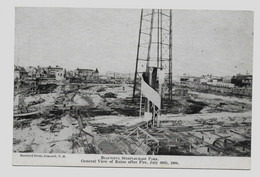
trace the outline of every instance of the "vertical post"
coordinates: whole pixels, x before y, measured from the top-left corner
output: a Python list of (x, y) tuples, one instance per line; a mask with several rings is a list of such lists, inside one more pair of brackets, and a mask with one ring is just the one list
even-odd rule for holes
[(159, 46), (160, 48), (160, 38), (159, 40), (160, 34), (160, 13), (158, 12), (160, 12), (158, 8), (157, 12), (158, 16), (157, 27), (157, 67), (159, 70), (159, 59), (160, 61), (159, 55), (160, 51), (158, 50), (160, 50)]
[[(160, 70), (164, 69), (163, 68), (162, 64), (163, 60), (163, 49), (162, 51), (163, 46), (162, 41), (163, 43), (162, 39), (163, 35), (162, 20), (163, 20), (162, 15), (163, 17), (162, 13), (162, 9), (160, 9)], [(162, 90), (162, 84), (160, 84), (159, 89), (159, 93), (161, 97), (161, 107), (162, 105), (162, 97), (163, 99)]]
[(152, 126), (154, 129), (155, 125), (155, 106), (156, 105), (152, 104), (153, 113), (152, 118), (153, 125)]
[[(151, 85), (152, 81), (152, 71), (151, 73), (149, 69), (150, 67), (150, 55), (152, 40), (153, 25), (154, 13), (154, 9), (152, 9), (151, 20), (150, 28), (150, 32), (149, 36), (150, 36), (149, 40), (148, 51), (147, 56), (146, 71), (148, 73), (149, 83), (147, 84)], [(147, 98), (146, 100), (147, 106), (147, 112), (150, 112), (150, 102)]]
[(149, 43), (148, 47), (147, 60), (146, 67), (146, 71), (149, 72), (149, 69), (150, 65), (149, 67), (150, 57), (150, 53), (151, 49), (152, 39), (153, 25), (154, 13), (154, 9), (152, 9), (151, 18), (150, 30), (149, 37)]
[[(157, 30), (157, 72), (160, 72), (162, 69), (162, 9), (158, 9), (157, 11), (158, 15)], [(159, 125), (159, 119), (160, 109), (162, 109), (158, 107), (158, 111), (156, 112), (155, 105), (153, 105), (154, 107), (153, 112), (153, 126), (154, 126), (156, 120), (156, 122), (157, 128)], [(162, 89), (160, 81), (159, 82), (159, 94), (162, 98)], [(159, 73), (158, 76), (160, 77)], [(155, 112), (157, 114), (155, 115)], [(155, 120), (154, 120), (155, 118), (157, 119)], [(157, 116), (158, 117), (154, 117), (156, 116)]]
[(169, 21), (170, 19), (169, 32), (169, 99), (172, 100), (172, 10), (170, 10), (170, 17)]
[(163, 45), (162, 42), (163, 42), (162, 39), (163, 33), (162, 29), (163, 31), (162, 24), (162, 19), (163, 21), (162, 16), (162, 8), (160, 11), (160, 67), (161, 71), (163, 68), (162, 64), (163, 58), (162, 60), (163, 56), (162, 49)]
[[(160, 125), (160, 120), (159, 120), (161, 113), (161, 107), (158, 107), (157, 116), (157, 127), (161, 126)], [(161, 102), (162, 104), (162, 101)]]
[(139, 115), (141, 119), (142, 113), (141, 115), (142, 107), (142, 91), (140, 89), (140, 110)]
[(139, 53), (140, 43), (141, 35), (142, 25), (143, 13), (143, 9), (141, 9), (140, 25), (139, 30), (138, 44), (137, 49), (136, 64), (135, 71), (134, 82), (133, 95), (132, 100), (134, 100), (135, 93), (136, 89), (137, 79), (137, 73), (138, 65)]
[[(152, 83), (152, 75), (153, 71), (152, 73), (153, 69), (152, 67), (148, 69), (148, 71), (149, 75), (148, 73), (149, 80), (149, 84), (151, 87)], [(150, 102), (147, 98), (147, 112), (150, 112)]]

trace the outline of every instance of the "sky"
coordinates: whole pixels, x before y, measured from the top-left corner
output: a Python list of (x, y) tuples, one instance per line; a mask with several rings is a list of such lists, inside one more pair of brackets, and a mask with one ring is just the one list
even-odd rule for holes
[[(108, 71), (112, 71), (128, 73), (134, 73), (135, 68), (140, 16), (140, 9), (99, 9), (77, 8), (33, 8), (17, 7), (15, 15), (15, 57), (14, 61), (16, 65), (27, 66), (54, 66), (58, 65), (67, 69), (86, 68), (94, 69), (98, 68), (101, 73)], [(233, 75), (239, 73), (252, 72), (253, 56), (253, 13), (248, 11), (225, 11), (173, 10), (173, 17), (172, 21), (173, 31), (173, 75), (180, 75), (185, 74), (199, 76), (205, 74), (210, 74), (222, 76)]]

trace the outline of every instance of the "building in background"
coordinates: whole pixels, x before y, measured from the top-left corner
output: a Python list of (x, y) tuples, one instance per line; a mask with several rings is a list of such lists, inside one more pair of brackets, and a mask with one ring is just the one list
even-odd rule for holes
[(231, 84), (232, 82), (235, 86), (240, 87), (252, 87), (252, 75), (248, 74), (243, 75), (241, 74), (237, 74), (237, 75), (232, 77), (231, 80)]
[(95, 70), (91, 69), (83, 69), (77, 68), (74, 72), (74, 77), (77, 78), (81, 78), (82, 81), (87, 82), (93, 82), (98, 80), (99, 78), (99, 72), (97, 68)]
[(28, 74), (25, 69), (24, 67), (18, 66), (14, 66), (14, 80), (25, 80)]
[(27, 77), (32, 78), (36, 78), (37, 72), (37, 68), (32, 66), (30, 66), (25, 69), (28, 74)]
[(60, 67), (57, 65), (55, 66), (57, 67), (50, 67), (52, 66), (47, 67), (47, 70), (48, 78), (53, 78), (57, 80), (62, 80), (60, 79), (64, 78), (64, 69)]

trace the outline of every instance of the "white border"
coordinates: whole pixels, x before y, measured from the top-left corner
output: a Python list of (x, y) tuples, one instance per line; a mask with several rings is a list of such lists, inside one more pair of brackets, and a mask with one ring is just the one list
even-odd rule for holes
[[(258, 33), (259, 29), (259, 6), (258, 0), (219, 0), (215, 1), (205, 0), (182, 0), (180, 1), (174, 0), (90, 0), (18, 0), (13, 1), (7, 0), (2, 0), (0, 7), (1, 36), (0, 40), (1, 56), (0, 74), (2, 86), (1, 87), (1, 127), (0, 131), (1, 151), (0, 165), (2, 174), (5, 174), (9, 176), (42, 176), (82, 176), (128, 176), (174, 176), (198, 176), (202, 177), (217, 176), (234, 176), (238, 177), (251, 176), (259, 176), (260, 169), (259, 166), (260, 161), (259, 130), (259, 121), (260, 109), (258, 109), (259, 101), (259, 89), (260, 91), (259, 76), (260, 72), (258, 68), (259, 64), (259, 37)], [(14, 10), (15, 6), (60, 7), (88, 7), (111, 8), (139, 8), (143, 7), (152, 8), (191, 9), (229, 10), (251, 10), (255, 11), (255, 20), (254, 29), (255, 33), (254, 46), (254, 66), (253, 109), (252, 154), (252, 167), (250, 171), (232, 170), (233, 171), (227, 170), (184, 170), (177, 169), (173, 170), (129, 169), (104, 169), (100, 170), (95, 168), (89, 168), (86, 170), (83, 168), (61, 168), (27, 167), (20, 168), (12, 166), (12, 123), (13, 85), (12, 79), (13, 75), (14, 40)]]
[[(146, 156), (138, 155), (118, 155), (96, 154), (55, 154), (33, 153), (13, 153), (13, 165), (19, 165), (42, 166), (67, 166), (90, 167), (120, 167), (149, 168), (192, 168), (196, 169), (200, 168), (207, 169), (242, 169), (246, 170), (250, 169), (251, 159), (250, 157), (233, 157), (199, 156), (158, 156), (144, 155)], [(145, 160), (140, 160), (137, 158), (145, 158)]]

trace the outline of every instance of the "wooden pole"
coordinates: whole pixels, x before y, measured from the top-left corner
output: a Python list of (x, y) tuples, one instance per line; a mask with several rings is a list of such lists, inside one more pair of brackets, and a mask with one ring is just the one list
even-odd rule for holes
[(137, 76), (138, 70), (137, 72), (138, 66), (139, 53), (140, 45), (141, 33), (142, 29), (142, 25), (143, 13), (143, 9), (141, 10), (140, 25), (139, 31), (138, 42), (137, 50), (136, 63), (135, 71), (134, 82), (133, 95), (132, 100), (134, 100), (135, 93), (136, 89), (137, 80)]
[(140, 91), (140, 108), (139, 115), (141, 119), (142, 104), (142, 91)]

